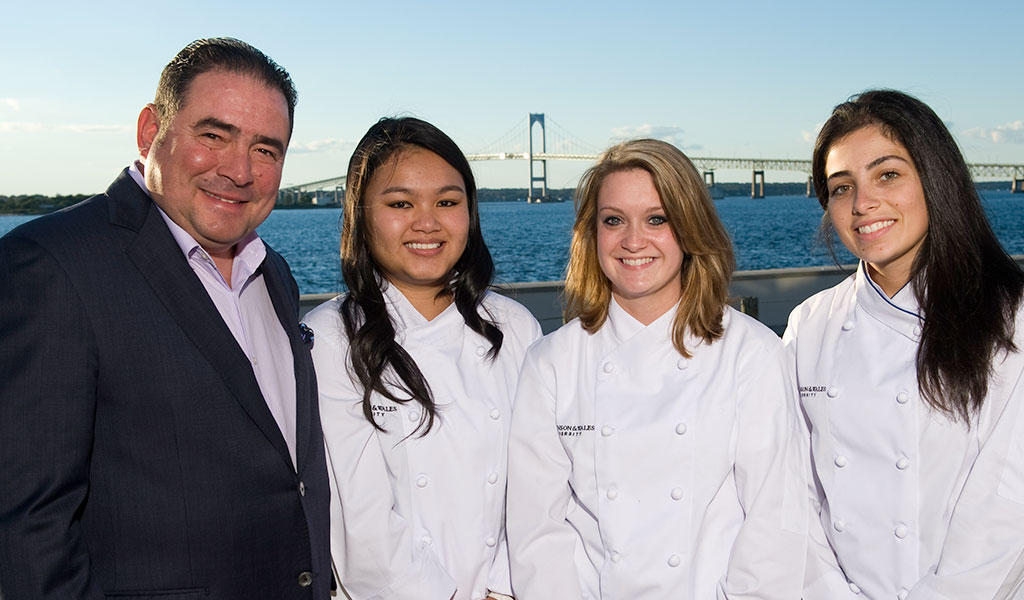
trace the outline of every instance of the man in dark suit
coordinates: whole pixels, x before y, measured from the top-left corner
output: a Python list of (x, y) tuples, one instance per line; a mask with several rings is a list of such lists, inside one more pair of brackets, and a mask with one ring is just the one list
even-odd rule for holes
[(244, 42), (220, 38), (191, 43), (163, 70), (155, 101), (141, 110), (137, 133), (140, 156), (104, 193), (66, 210), (31, 221), (0, 239), (0, 595), (4, 598), (208, 598), (325, 599), (330, 593), (328, 482), (308, 336), (297, 325), (297, 287), (285, 261), (253, 232), (274, 207), (292, 124), (295, 92), (287, 71)]

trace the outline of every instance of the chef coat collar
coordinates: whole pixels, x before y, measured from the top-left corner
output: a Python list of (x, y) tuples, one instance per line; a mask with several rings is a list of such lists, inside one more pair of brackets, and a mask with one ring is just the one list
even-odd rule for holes
[[(437, 331), (444, 332), (449, 321), (462, 321), (462, 316), (453, 302), (441, 313), (431, 320), (427, 320), (411, 303), (398, 288), (385, 280), (382, 284), (382, 293), (389, 308), (389, 313), (396, 333), (401, 344), (406, 335), (415, 335)], [(461, 331), (457, 327), (449, 329)]]
[(623, 343), (639, 333), (647, 329), (659, 330), (669, 327), (678, 307), (678, 302), (650, 324), (646, 326), (627, 312), (612, 296), (610, 301), (608, 313), (608, 325), (613, 336), (619, 343)]
[(857, 304), (869, 314), (890, 328), (910, 339), (918, 341), (923, 320), (912, 282), (908, 282), (890, 299), (869, 276), (866, 262), (860, 261), (855, 280)]

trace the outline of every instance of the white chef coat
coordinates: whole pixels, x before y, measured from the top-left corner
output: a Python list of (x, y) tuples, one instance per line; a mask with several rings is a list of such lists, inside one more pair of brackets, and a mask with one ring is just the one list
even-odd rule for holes
[(509, 450), (508, 528), (514, 592), (520, 600), (549, 599), (727, 598), (797, 599), (802, 585), (807, 519), (805, 446), (801, 442), (796, 393), (780, 339), (760, 323), (727, 307), (724, 317), (725, 336), (709, 345), (689, 335), (686, 344), (694, 357), (684, 359), (672, 345), (671, 330), (675, 307), (646, 327), (611, 300), (607, 322), (591, 336), (575, 319), (533, 346), (526, 357), (518, 389)]
[[(816, 475), (812, 495), (820, 514), (819, 528), (812, 526), (805, 599), (866, 598), (874, 600), (944, 600), (1024, 598), (1024, 591), (1013, 591), (1024, 570), (1024, 359), (1020, 353), (998, 355), (983, 408), (968, 428), (931, 409), (919, 396), (915, 362), (922, 322), (911, 284), (890, 299), (871, 281), (862, 262), (856, 274), (804, 302), (792, 312), (784, 339), (795, 366), (804, 410), (811, 429), (812, 460)], [(1015, 341), (1024, 351), (1024, 321), (1018, 313)]]
[(424, 436), (417, 429), (422, 408), (416, 402), (396, 403), (374, 394), (372, 404), (375, 418), (387, 431), (376, 431), (362, 412), (362, 391), (349, 376), (348, 342), (339, 311), (341, 296), (316, 308), (304, 320), (315, 331), (314, 355), (331, 487), (331, 546), (341, 585), (353, 600), (426, 598), (448, 600), (454, 592), (458, 600), (481, 600), (490, 591), (510, 593), (504, 514), (507, 467), (507, 437), (518, 374), (527, 346), (542, 335), (538, 322), (522, 305), (489, 291), (483, 299), (481, 314), (495, 322), (504, 334), (503, 347), (493, 363), (486, 355), (492, 345), (468, 327), (454, 304), (428, 322), (394, 286), (385, 285), (384, 295), (397, 338), (427, 379), (439, 410), (432, 430)]

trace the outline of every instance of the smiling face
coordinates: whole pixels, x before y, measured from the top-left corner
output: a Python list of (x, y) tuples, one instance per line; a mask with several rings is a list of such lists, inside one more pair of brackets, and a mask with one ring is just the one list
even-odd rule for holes
[(928, 214), (922, 185), (916, 168), (907, 150), (899, 143), (886, 136), (878, 125), (871, 125), (857, 130), (841, 139), (830, 148), (826, 158), (825, 169), (829, 196), (828, 212), (840, 239), (850, 252), (867, 263), (873, 280), (891, 297), (909, 280), (912, 266), (928, 231)]
[(137, 134), (140, 153), (145, 161), (144, 172), (147, 186), (154, 200), (172, 220), (192, 236), (215, 260), (233, 258), (235, 245), (262, 223), (274, 206), (280, 182), (290, 125), (287, 102), (281, 92), (247, 75), (216, 70), (197, 75), (190, 85), (182, 105), (162, 132), (156, 108), (149, 104), (140, 114)]
[(597, 198), (597, 252), (601, 268), (611, 284), (611, 291), (617, 302), (628, 312), (643, 323), (648, 324), (663, 314), (677, 302), (681, 295), (681, 280), (680, 275), (683, 259), (683, 253), (675, 237), (650, 174), (644, 170), (634, 169), (611, 173), (602, 181)]
[(397, 152), (374, 172), (367, 185), (364, 195), (368, 241), (372, 258), (386, 278), (409, 298), (435, 296), (447, 283), (446, 278), (465, 250), (468, 238), (470, 218), (465, 184), (459, 172), (436, 153), (417, 147), (411, 147)]

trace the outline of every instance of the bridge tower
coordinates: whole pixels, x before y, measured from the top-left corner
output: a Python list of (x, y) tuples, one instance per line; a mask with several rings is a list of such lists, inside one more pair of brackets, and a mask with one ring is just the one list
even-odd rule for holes
[(751, 198), (764, 198), (765, 194), (764, 193), (764, 170), (754, 170), (751, 188)]
[[(540, 123), (540, 153), (546, 153), (546, 137), (544, 113), (529, 113), (529, 148), (528, 159), (530, 175), (530, 181), (528, 190), (527, 203), (542, 202), (547, 200), (547, 190), (546, 159), (534, 160), (534, 123)], [(535, 176), (535, 169), (541, 174)], [(534, 194), (539, 191), (539, 195)], [(539, 183), (540, 187), (535, 186)]]

